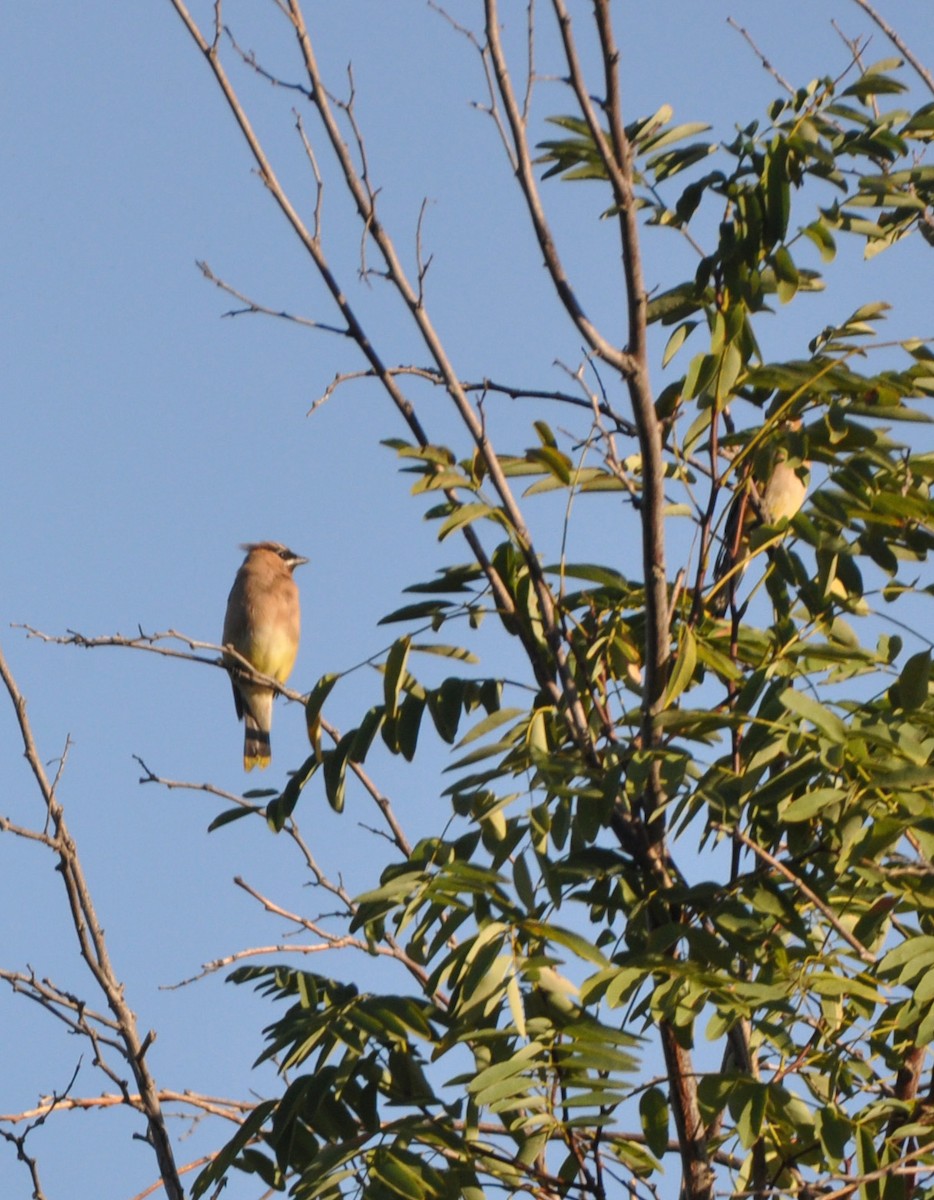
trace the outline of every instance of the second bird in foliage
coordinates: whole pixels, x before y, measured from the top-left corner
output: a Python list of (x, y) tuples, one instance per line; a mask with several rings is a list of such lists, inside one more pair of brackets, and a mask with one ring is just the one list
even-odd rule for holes
[[(757, 470), (747, 476), (746, 483), (736, 492), (727, 515), (722, 545), (715, 565), (714, 578), (717, 587), (711, 597), (710, 608), (714, 615), (722, 616), (732, 599), (738, 582), (748, 564), (750, 532), (758, 524), (776, 525), (784, 520), (789, 520), (800, 510), (807, 494), (810, 476), (809, 463), (793, 456), (788, 447), (779, 444), (768, 457), (767, 468), (763, 471)], [(794, 423), (791, 427), (795, 431), (800, 423)]]

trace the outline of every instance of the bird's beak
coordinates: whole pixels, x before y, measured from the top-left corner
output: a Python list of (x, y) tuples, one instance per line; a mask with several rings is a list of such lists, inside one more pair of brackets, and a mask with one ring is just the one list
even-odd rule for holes
[(293, 559), (291, 564), (293, 568), (306, 564), (310, 561), (308, 558), (296, 555)]

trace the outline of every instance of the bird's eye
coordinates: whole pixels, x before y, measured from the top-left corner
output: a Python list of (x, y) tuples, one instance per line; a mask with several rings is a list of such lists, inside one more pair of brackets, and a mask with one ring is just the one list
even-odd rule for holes
[(278, 552), (280, 558), (286, 561), (292, 560), (293, 555), (291, 551), (284, 548)]

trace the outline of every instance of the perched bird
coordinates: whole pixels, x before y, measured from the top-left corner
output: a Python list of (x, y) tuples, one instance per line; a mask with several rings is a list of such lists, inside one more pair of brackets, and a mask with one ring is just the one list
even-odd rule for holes
[[(221, 644), (235, 650), (259, 672), (284, 684), (294, 664), (300, 638), (300, 610), (298, 589), (293, 577), (294, 569), (308, 561), (279, 543), (263, 542), (241, 545), (247, 554), (237, 574), (228, 599)], [(247, 772), (255, 766), (265, 768), (271, 762), (270, 735), (274, 690), (245, 678), (242, 664), (226, 653), (225, 661), (231, 679), (237, 716), (244, 721), (244, 768)]]
[(711, 597), (710, 608), (715, 615), (722, 616), (734, 594), (736, 586), (745, 569), (751, 531), (758, 524), (776, 525), (783, 520), (790, 520), (800, 509), (808, 491), (810, 471), (808, 462), (792, 456), (788, 448), (782, 445), (772, 455), (765, 472), (754, 471), (735, 495), (728, 511), (722, 544), (715, 564), (714, 579), (717, 586)]

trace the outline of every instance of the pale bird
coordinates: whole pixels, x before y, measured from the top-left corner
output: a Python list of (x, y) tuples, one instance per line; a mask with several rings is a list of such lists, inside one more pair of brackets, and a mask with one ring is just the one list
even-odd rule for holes
[(784, 520), (790, 520), (802, 507), (808, 490), (810, 473), (808, 463), (790, 456), (786, 448), (780, 447), (776, 452), (766, 478), (753, 478), (750, 485), (739, 490), (732, 501), (727, 517), (722, 544), (715, 564), (714, 581), (718, 586), (711, 598), (710, 607), (715, 615), (723, 615), (747, 564), (750, 532), (759, 523), (774, 525)]
[[(300, 610), (298, 589), (293, 577), (294, 569), (309, 561), (278, 542), (266, 542), (241, 545), (247, 554), (237, 574), (228, 598), (222, 641), (225, 648), (230, 647), (250, 663), (256, 671), (284, 684), (294, 665), (300, 638)], [(274, 690), (246, 678), (241, 664), (228, 653), (224, 657), (231, 679), (237, 715), (244, 722), (244, 770), (268, 766), (271, 757), (270, 736)]]

